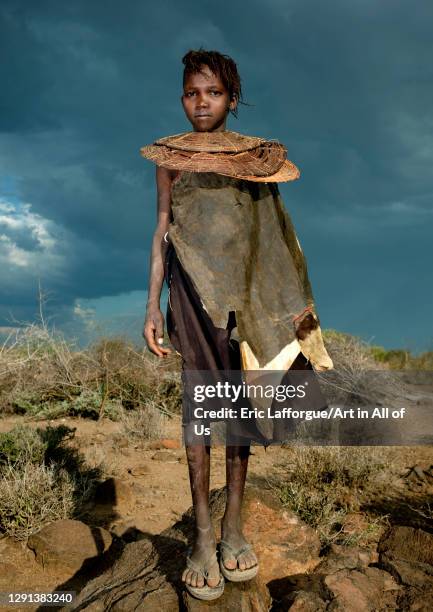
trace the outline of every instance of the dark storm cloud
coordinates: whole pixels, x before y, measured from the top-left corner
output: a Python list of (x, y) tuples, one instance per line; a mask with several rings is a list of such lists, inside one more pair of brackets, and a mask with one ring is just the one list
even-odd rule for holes
[[(229, 129), (280, 139), (302, 171), (301, 181), (281, 187), (286, 205), (293, 217), (309, 262), (320, 313), (325, 324), (394, 345), (416, 337), (418, 344), (426, 338), (421, 323), (411, 322), (413, 333), (407, 328), (407, 310), (418, 309), (420, 320), (428, 315), (432, 289), (420, 289), (427, 276), (426, 252), (431, 231), (432, 83), (431, 73), (433, 6), (429, 1), (418, 1), (416, 11), (404, 0), (302, 1), (277, 0), (225, 3), (222, 11), (209, 2), (89, 2), (5, 1), (0, 6), (1, 49), (0, 170), (14, 182), (20, 199), (31, 204), (31, 211), (51, 224), (48, 231), (57, 242), (38, 255), (37, 267), (26, 266), (25, 254), (41, 248), (31, 233), (15, 235), (9, 227), (3, 245), (5, 262), (15, 259), (6, 272), (3, 264), (4, 306), (24, 310), (34, 299), (34, 279), (41, 275), (64, 313), (76, 297), (95, 297), (145, 288), (148, 253), (155, 220), (154, 167), (140, 158), (138, 148), (162, 135), (189, 130), (180, 105), (182, 55), (191, 47), (215, 48), (234, 57), (241, 73), (246, 101), (254, 105), (240, 108), (239, 120), (230, 119)], [(390, 304), (401, 303), (401, 316)]]
[(4, 223), (3, 224), (0, 219), (0, 235), (3, 235), (7, 234), (10, 239), (16, 244), (18, 248), (23, 249), (27, 251), (36, 251), (42, 249), (40, 242), (34, 232), (29, 232), (27, 228), (12, 228)]

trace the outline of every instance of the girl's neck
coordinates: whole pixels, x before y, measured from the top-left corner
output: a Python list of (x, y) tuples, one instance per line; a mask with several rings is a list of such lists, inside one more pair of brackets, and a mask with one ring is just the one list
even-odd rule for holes
[[(214, 129), (210, 130), (206, 130), (206, 131), (211, 132), (221, 132), (226, 131), (226, 126), (225, 121), (223, 124)], [(194, 130), (192, 131), (199, 132), (199, 130), (198, 130)]]

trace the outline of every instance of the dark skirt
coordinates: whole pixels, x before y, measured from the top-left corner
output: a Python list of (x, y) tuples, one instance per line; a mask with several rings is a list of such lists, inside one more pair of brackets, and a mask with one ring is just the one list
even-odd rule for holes
[[(193, 411), (196, 406), (186, 392), (185, 378), (187, 371), (231, 371), (231, 381), (238, 371), (238, 383), (242, 382), (241, 371), (241, 357), (239, 343), (230, 336), (236, 325), (235, 311), (229, 311), (226, 328), (216, 328), (204, 308), (190, 278), (180, 263), (173, 244), (169, 241), (164, 264), (165, 279), (169, 290), (166, 318), (167, 332), (171, 343), (182, 358), (182, 379), (184, 383), (182, 422), (184, 426), (195, 420)], [(314, 370), (302, 353), (299, 353), (281, 384), (290, 384), (290, 370)], [(248, 434), (251, 440), (268, 446), (271, 442), (263, 438), (256, 425), (254, 419), (243, 425), (248, 428)], [(318, 382), (314, 379), (315, 387), (313, 409), (326, 409), (326, 402), (320, 390)], [(284, 424), (280, 422), (278, 441), (284, 440)]]

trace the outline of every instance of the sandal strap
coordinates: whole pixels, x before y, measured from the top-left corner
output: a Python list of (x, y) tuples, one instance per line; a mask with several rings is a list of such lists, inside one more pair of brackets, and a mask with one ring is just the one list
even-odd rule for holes
[[(189, 568), (196, 572), (200, 575), (207, 579), (208, 578), (210, 569), (216, 564), (219, 564), (217, 559), (215, 551), (206, 561), (203, 566), (199, 565), (195, 562), (188, 556), (186, 560), (186, 563)], [(214, 562), (208, 565), (213, 555), (215, 557)], [(203, 569), (208, 566), (208, 570)]]
[(254, 547), (250, 544), (246, 544), (242, 546), (238, 549), (235, 548), (229, 543), (224, 540), (220, 541), (222, 552), (225, 547), (235, 558), (237, 558), (242, 554), (251, 550)]

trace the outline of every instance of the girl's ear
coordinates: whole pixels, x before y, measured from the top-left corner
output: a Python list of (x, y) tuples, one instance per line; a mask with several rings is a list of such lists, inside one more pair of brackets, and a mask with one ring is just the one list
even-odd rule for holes
[(237, 106), (238, 101), (237, 98), (236, 94), (233, 94), (232, 99), (229, 104), (229, 109), (231, 110), (235, 110)]

